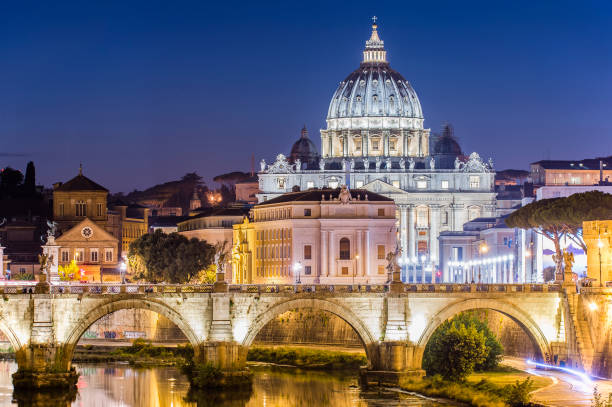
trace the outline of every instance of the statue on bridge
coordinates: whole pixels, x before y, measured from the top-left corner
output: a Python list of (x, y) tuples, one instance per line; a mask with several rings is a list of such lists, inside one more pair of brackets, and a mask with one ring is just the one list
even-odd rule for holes
[(564, 285), (573, 285), (573, 273), (572, 269), (575, 261), (573, 253), (565, 249), (563, 252), (564, 271), (564, 275), (563, 277), (564, 281)]
[(225, 282), (225, 276), (224, 269), (230, 258), (231, 254), (231, 244), (226, 240), (218, 242), (214, 245), (215, 254), (214, 261), (217, 269), (216, 278), (216, 283), (221, 283)]
[(400, 273), (401, 275), (401, 269), (399, 263), (399, 259), (401, 258), (402, 250), (396, 242), (396, 247), (394, 251), (387, 253), (386, 259), (388, 263), (386, 268), (387, 268), (389, 275), (388, 283), (394, 283), (401, 282)]

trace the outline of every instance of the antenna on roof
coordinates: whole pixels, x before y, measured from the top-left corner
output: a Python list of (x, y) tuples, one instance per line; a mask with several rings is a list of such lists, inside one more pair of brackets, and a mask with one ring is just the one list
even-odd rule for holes
[(82, 162), (80, 162), (79, 169), (79, 175), (81, 175), (82, 177), (82, 173), (83, 167)]

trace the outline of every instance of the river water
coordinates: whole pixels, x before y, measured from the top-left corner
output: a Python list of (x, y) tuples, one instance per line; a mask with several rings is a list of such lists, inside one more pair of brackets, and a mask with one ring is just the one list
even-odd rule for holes
[(359, 387), (357, 374), (353, 373), (333, 374), (322, 372), (270, 367), (254, 367), (254, 380), (252, 390), (247, 392), (231, 391), (206, 391), (190, 394), (188, 380), (175, 368), (168, 367), (137, 369), (125, 364), (74, 364), (81, 375), (78, 382), (78, 395), (51, 395), (13, 394), (10, 375), (18, 368), (14, 362), (2, 361), (0, 365), (0, 406), (15, 406), (66, 407), (70, 406), (87, 407), (224, 407), (306, 407), (313, 406), (354, 407), (405, 406), (434, 407), (446, 405), (411, 395), (388, 391), (364, 391)]

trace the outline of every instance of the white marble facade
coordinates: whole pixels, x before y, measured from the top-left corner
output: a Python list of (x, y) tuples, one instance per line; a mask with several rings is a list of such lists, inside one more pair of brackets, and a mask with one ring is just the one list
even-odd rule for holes
[(298, 160), (290, 162), (282, 153), (269, 165), (263, 159), (260, 164), (258, 201), (263, 202), (295, 189), (336, 188), (346, 184), (350, 188), (363, 188), (392, 198), (397, 206), (397, 224), (405, 263), (418, 263), (419, 268), (427, 271), (425, 279), (429, 282), (439, 263), (438, 238), (441, 231), (461, 231), (464, 223), (475, 218), (495, 216), (494, 171), (492, 161), (484, 162), (476, 152), (465, 157), (454, 139), (441, 137), (437, 141), (430, 137), (430, 130), (423, 128), (424, 119), (418, 97), (408, 81), (389, 66), (383, 46), (374, 23), (371, 39), (367, 41), (363, 59), (359, 68), (342, 81), (333, 96), (327, 116), (327, 128), (321, 131), (321, 157), (317, 165), (306, 165)]

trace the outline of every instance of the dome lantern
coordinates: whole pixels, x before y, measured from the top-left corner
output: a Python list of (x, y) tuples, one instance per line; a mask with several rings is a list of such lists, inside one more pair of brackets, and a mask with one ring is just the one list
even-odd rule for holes
[(372, 33), (370, 39), (366, 41), (366, 47), (363, 53), (363, 63), (386, 63), (386, 52), (384, 49), (384, 42), (380, 38), (377, 31), (376, 16), (371, 19), (373, 20), (372, 29)]

